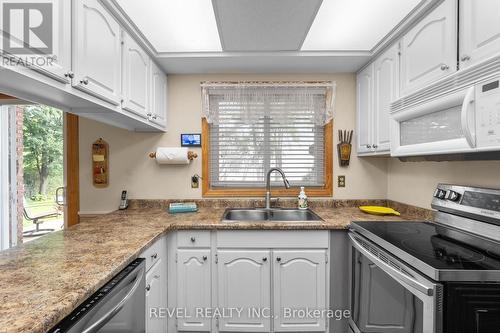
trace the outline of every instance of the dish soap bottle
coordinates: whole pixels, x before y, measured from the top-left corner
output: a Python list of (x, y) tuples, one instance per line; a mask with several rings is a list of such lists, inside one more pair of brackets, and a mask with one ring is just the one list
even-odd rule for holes
[(304, 186), (303, 188), (302, 186), (298, 197), (298, 208), (301, 209), (305, 210), (308, 209), (308, 198), (305, 192)]

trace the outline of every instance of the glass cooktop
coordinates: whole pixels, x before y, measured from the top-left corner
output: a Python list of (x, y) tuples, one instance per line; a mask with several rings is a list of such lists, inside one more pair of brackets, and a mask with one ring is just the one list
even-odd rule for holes
[[(384, 241), (407, 253), (437, 270), (500, 270), (500, 244), (462, 231), (434, 223), (424, 222), (353, 222), (353, 229), (360, 232), (376, 244), (389, 250)], [(402, 261), (409, 261), (408, 258), (401, 257)]]

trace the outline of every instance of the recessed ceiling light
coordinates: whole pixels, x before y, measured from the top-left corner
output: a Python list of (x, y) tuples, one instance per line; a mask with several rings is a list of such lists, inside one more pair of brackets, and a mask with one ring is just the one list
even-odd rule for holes
[(155, 48), (159, 52), (207, 52), (222, 51), (214, 13), (211, 1), (175, 0), (150, 0), (146, 1), (130, 0), (117, 0), (118, 3)]
[(344, 50), (370, 50), (402, 20), (421, 0), (328, 0), (323, 0), (321, 7), (311, 27), (302, 47), (302, 50), (319, 50), (323, 51)]

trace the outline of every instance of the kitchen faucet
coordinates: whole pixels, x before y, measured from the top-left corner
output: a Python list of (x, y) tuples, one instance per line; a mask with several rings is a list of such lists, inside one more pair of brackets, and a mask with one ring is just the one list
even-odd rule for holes
[(266, 179), (266, 194), (265, 198), (266, 204), (265, 208), (270, 210), (271, 202), (271, 173), (274, 171), (280, 173), (283, 179), (284, 185), (286, 189), (289, 189), (290, 187), (289, 181), (287, 179), (282, 169), (278, 168), (272, 168), (267, 172)]

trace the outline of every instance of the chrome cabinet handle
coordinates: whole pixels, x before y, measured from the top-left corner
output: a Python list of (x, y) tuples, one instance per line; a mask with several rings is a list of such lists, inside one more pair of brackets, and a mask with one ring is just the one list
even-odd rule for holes
[(145, 288), (146, 291), (150, 291), (151, 287), (149, 283)]
[(445, 71), (449, 69), (450, 67), (448, 65), (442, 64), (444, 65), (441, 65), (440, 69), (443, 71)]
[(88, 85), (89, 81), (88, 79), (83, 79), (79, 81), (81, 82), (79, 83), (86, 85)]
[(155, 119), (157, 119), (157, 115), (155, 114), (153, 115), (153, 119), (157, 120)]
[(72, 78), (70, 79), (74, 78), (75, 74), (74, 76), (74, 73), (71, 71), (68, 72), (63, 75), (68, 78)]
[(191, 237), (190, 239), (192, 243), (193, 241), (193, 244), (196, 240), (196, 238), (195, 237)]
[(153, 259), (157, 259), (158, 255), (157, 253), (153, 253), (155, 254), (151, 255), (152, 260)]
[(472, 58), (471, 57), (467, 55), (463, 55), (461, 58), (461, 61), (464, 62), (468, 61)]
[(367, 146), (366, 144), (366, 148), (370, 149), (372, 146), (368, 144)]
[(374, 143), (373, 148), (377, 149), (378, 147), (379, 146), (375, 144)]
[(277, 262), (281, 262), (282, 258), (280, 257), (278, 257), (276, 258)]
[(267, 257), (263, 257), (262, 260), (263, 262), (267, 262)]
[(204, 256), (202, 257), (203, 261), (207, 261), (208, 257), (206, 256)]

